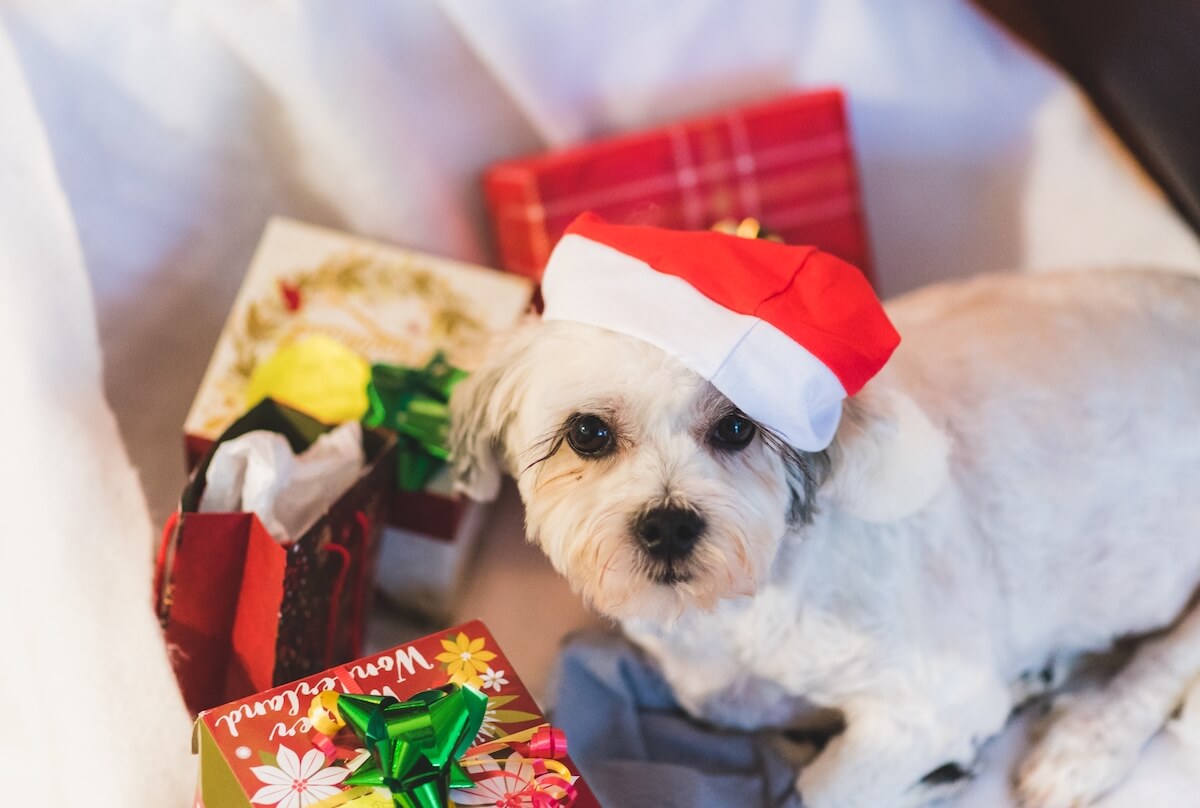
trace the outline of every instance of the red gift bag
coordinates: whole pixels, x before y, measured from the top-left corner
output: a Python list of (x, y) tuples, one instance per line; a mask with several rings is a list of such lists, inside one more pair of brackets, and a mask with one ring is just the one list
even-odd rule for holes
[(575, 148), (494, 164), (484, 175), (484, 188), (503, 268), (539, 280), (549, 253), (568, 224), (581, 212), (594, 211), (610, 222), (705, 230), (720, 220), (753, 217), (788, 243), (815, 245), (870, 273), (870, 258), (843, 96), (837, 89), (798, 94), (633, 134), (593, 142)]
[(222, 435), (191, 478), (181, 498), (180, 509), (167, 521), (156, 565), (157, 608), (185, 702), (195, 712), (322, 670), (361, 655), (362, 635), (370, 602), (379, 527), (387, 496), (394, 484), (396, 438), (383, 431), (363, 430), (366, 463), (353, 486), (301, 536), (284, 545), (276, 540), (253, 513), (197, 513), (206, 471), (216, 445), (254, 430), (266, 429), (284, 434), (294, 451), (301, 452), (330, 428), (303, 414), (268, 400), (255, 407)]

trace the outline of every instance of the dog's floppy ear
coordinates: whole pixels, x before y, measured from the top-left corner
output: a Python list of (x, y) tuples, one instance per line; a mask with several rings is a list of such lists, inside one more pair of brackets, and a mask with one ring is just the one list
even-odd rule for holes
[(481, 366), (455, 387), (450, 400), (451, 426), (449, 438), (452, 470), (456, 490), (477, 501), (491, 501), (498, 495), (506, 463), (505, 431), (520, 406), (526, 382), (525, 364), (522, 359), (537, 323), (536, 317), (520, 324), (512, 333), (498, 338)]
[(826, 489), (829, 499), (840, 509), (864, 521), (879, 523), (895, 521), (914, 514), (930, 502), (948, 481), (950, 440), (910, 397), (894, 389), (874, 390), (869, 386), (846, 402), (842, 423), (830, 451), (832, 474)]

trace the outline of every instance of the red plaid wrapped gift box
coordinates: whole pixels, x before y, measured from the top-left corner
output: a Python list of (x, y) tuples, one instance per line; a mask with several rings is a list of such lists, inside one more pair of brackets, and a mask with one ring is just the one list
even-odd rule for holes
[(538, 280), (552, 247), (570, 222), (581, 212), (592, 211), (612, 222), (705, 230), (720, 220), (753, 217), (788, 243), (815, 245), (861, 268), (871, 278), (869, 250), (843, 96), (838, 90), (803, 93), (546, 154), (497, 163), (485, 173), (484, 186), (503, 268)]
[[(456, 762), (473, 784), (449, 790), (454, 805), (547, 808), (598, 808), (599, 804), (566, 751), (567, 740), (547, 725), (537, 706), (483, 623), (474, 621), (202, 713), (195, 723), (193, 749), (201, 759), (196, 808), (250, 808), (251, 804), (360, 808), (395, 808), (389, 788), (350, 783), (369, 754), (349, 726), (329, 738), (318, 732), (309, 716), (313, 699), (322, 691), (390, 697), (404, 702), (450, 684), (472, 686), (487, 699), (481, 723)], [(429, 740), (429, 729), (419, 727), (413, 738), (422, 748)], [(389, 738), (407, 737), (389, 727)], [(419, 706), (413, 700), (399, 710), (403, 711)]]

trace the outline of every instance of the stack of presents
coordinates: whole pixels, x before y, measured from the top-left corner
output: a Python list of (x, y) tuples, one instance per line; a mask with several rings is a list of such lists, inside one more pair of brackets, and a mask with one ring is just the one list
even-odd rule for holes
[[(196, 806), (504, 806), (586, 806), (598, 804), (568, 753), (569, 741), (547, 721), (482, 622), (453, 626), (456, 594), (484, 519), (483, 506), (456, 496), (447, 469), (448, 399), (455, 385), (478, 365), (492, 338), (537, 306), (536, 283), (554, 242), (577, 215), (591, 211), (610, 221), (690, 229), (729, 227), (752, 217), (785, 242), (817, 245), (869, 272), (869, 256), (843, 99), (837, 91), (804, 93), (561, 151), (496, 164), (482, 178), (502, 272), (281, 219), (268, 223), (184, 427), (190, 479), (163, 533), (157, 561), (157, 608), (185, 700), (197, 717), (193, 743), (201, 764)], [(446, 629), (398, 647), (368, 652), (362, 638), (373, 609), (397, 608)]]

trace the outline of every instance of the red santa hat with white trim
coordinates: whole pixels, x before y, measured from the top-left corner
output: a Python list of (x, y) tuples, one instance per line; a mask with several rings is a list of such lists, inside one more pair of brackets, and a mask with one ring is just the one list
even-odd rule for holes
[(900, 339), (863, 274), (850, 264), (810, 246), (794, 246), (706, 231), (680, 231), (606, 223), (594, 214), (582, 214), (567, 229), (550, 256), (542, 280), (544, 319), (581, 322), (636, 337), (673, 355), (712, 384), (749, 417), (777, 433), (798, 449), (816, 451), (828, 447), (839, 423), (843, 399), (854, 394), (884, 366)]

